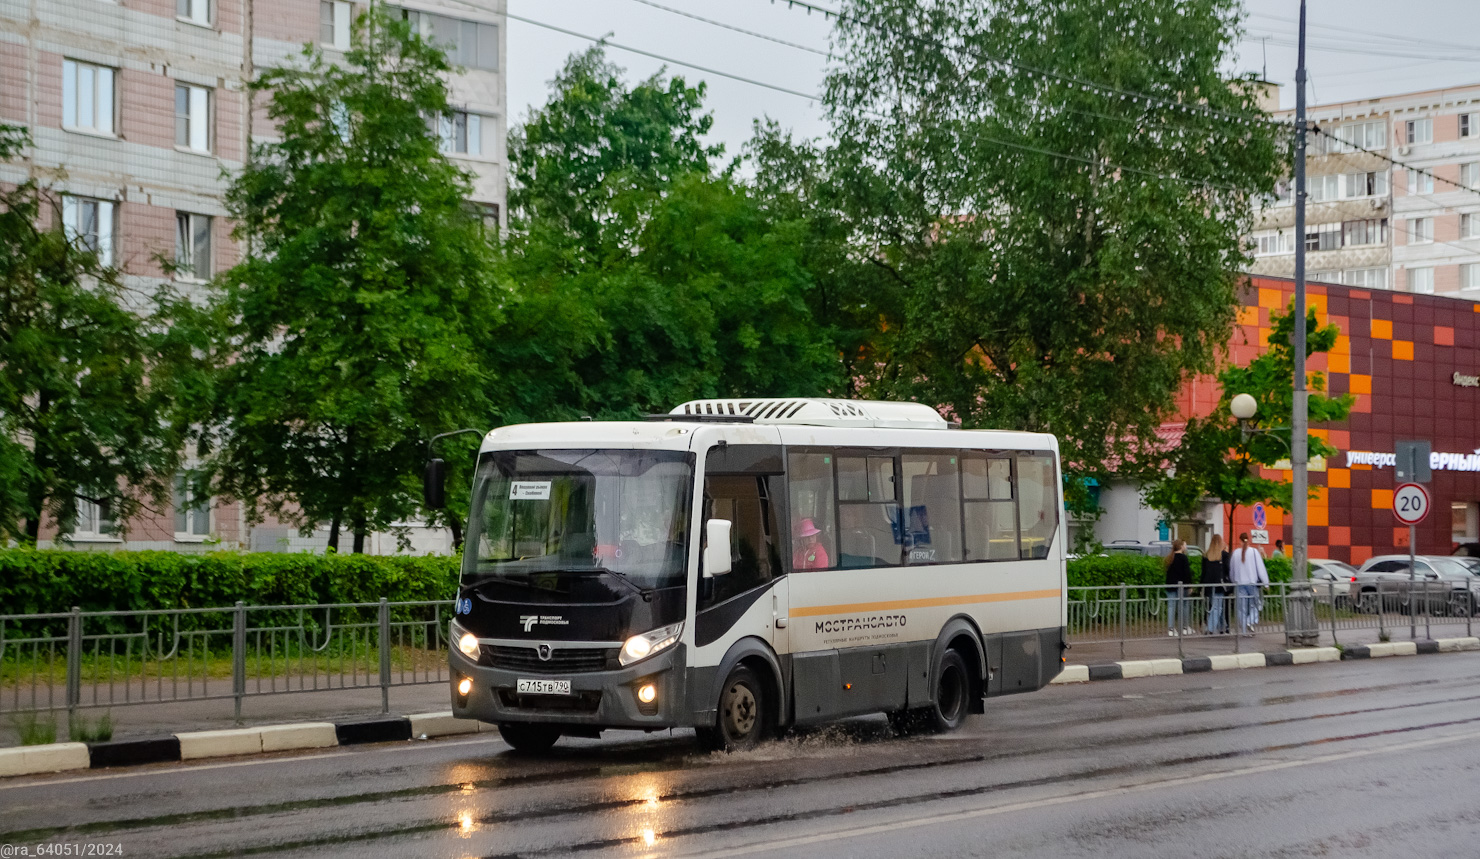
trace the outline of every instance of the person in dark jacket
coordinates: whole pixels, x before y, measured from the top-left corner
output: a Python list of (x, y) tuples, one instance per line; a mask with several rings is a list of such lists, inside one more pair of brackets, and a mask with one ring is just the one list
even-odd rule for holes
[(1167, 608), (1168, 636), (1175, 636), (1180, 626), (1183, 635), (1191, 635), (1189, 594), (1187, 586), (1192, 584), (1191, 566), (1186, 553), (1186, 546), (1184, 540), (1173, 541), (1172, 550), (1165, 563), (1165, 572), (1167, 591)]
[(1200, 582), (1203, 586), (1203, 594), (1209, 601), (1209, 610), (1205, 634), (1225, 634), (1230, 631), (1226, 611), (1226, 604), (1231, 591), (1231, 581), (1229, 577), (1229, 555), (1221, 535), (1213, 535), (1202, 563)]

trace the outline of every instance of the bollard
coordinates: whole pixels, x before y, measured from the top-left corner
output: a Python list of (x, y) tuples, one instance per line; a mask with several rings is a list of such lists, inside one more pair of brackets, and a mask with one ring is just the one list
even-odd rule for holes
[(1331, 623), (1331, 628), (1333, 643), (1333, 647), (1339, 647), (1337, 635), (1337, 617), (1335, 597), (1335, 585), (1334, 581), (1327, 581), (1328, 587)]
[(1426, 579), (1424, 583), (1424, 604), (1425, 624), (1426, 640), (1432, 640), (1430, 625), (1432, 610), (1431, 604), (1429, 598), (1429, 580)]
[(66, 700), (68, 712), (68, 723), (69, 737), (77, 737), (80, 726), (77, 721), (77, 710), (80, 704), (80, 681), (82, 646), (83, 639), (80, 607), (73, 606), (68, 621), (68, 642), (66, 672)]
[(389, 690), (391, 678), (390, 639), (390, 612), (387, 598), (381, 597), (379, 611), (379, 660), (380, 682), (382, 694), (382, 713), (389, 713)]
[(1387, 641), (1387, 635), (1384, 622), (1385, 616), (1385, 605), (1383, 597), (1383, 582), (1380, 578), (1376, 584), (1376, 600), (1375, 604), (1378, 617), (1379, 635), (1379, 641)]
[(242, 723), (242, 705), (246, 684), (245, 672), (246, 646), (246, 610), (243, 601), (236, 601), (233, 614), (232, 661), (232, 683), (234, 703), (234, 714), (235, 722), (239, 727)]
[(1127, 602), (1127, 585), (1121, 582), (1120, 589), (1119, 646), (1120, 657), (1123, 661), (1125, 657), (1126, 620)]

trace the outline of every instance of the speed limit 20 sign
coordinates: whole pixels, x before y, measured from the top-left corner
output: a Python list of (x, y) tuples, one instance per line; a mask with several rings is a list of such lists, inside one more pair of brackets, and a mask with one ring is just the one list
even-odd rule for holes
[(1429, 493), (1422, 485), (1415, 483), (1405, 483), (1397, 488), (1393, 497), (1393, 511), (1397, 520), (1406, 525), (1417, 525), (1428, 515), (1431, 504)]

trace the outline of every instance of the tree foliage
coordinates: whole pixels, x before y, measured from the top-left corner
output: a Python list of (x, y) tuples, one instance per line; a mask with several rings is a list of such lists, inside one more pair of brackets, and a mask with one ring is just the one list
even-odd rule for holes
[(629, 88), (599, 47), (573, 58), (552, 84), (552, 97), (511, 136), (511, 236), (503, 243), (500, 270), (511, 292), (505, 334), (499, 338), (493, 401), (503, 422), (594, 417), (636, 417), (694, 397), (820, 394), (838, 382), (836, 351), (813, 319), (805, 224), (793, 214), (768, 210), (748, 187), (710, 166), (721, 150), (701, 144), (711, 120), (702, 110), (703, 88), (657, 76)]
[(451, 116), (444, 76), (450, 68), (443, 52), (380, 10), (355, 21), (351, 50), (331, 65), (316, 46), (306, 47), (300, 64), (267, 70), (252, 86), (270, 96), (268, 110), (281, 139), (259, 145), (227, 194), (227, 206), (248, 249), (247, 258), (220, 278), (220, 311), (228, 325), (218, 415), (220, 449), (213, 468), (219, 493), (242, 499), (253, 517), (269, 512), (306, 528), (331, 522), (330, 546), (337, 547), (340, 526), (351, 528), (357, 552), (367, 531), (385, 529), (416, 512), (420, 467), (430, 435), (486, 421), (484, 397), (487, 365), (479, 353), (496, 334), (498, 294), (487, 278), (489, 251), (480, 223), (466, 207), (470, 179), (442, 155), (427, 120)]
[(827, 233), (846, 223), (847, 261), (827, 258), (846, 298), (825, 322), (843, 333), (868, 322), (868, 337), (845, 337), (859, 349), (845, 356), (864, 396), (918, 400), (947, 407), (968, 426), (1045, 430), (1059, 435), (1070, 468), (1097, 475), (1149, 445), (1188, 374), (1209, 370), (1232, 325), (1236, 276), (1254, 198), (1271, 191), (1283, 171), (1285, 147), (1276, 128), (1263, 124), (1250, 80), (1227, 81), (1222, 73), (1239, 32), (1236, 0), (854, 0), (843, 5), (824, 97), (835, 143), (824, 147), (786, 147), (766, 140), (778, 186), (812, 202)]
[[(1185, 518), (1200, 509), (1205, 498), (1214, 497), (1229, 505), (1229, 523), (1236, 509), (1263, 500), (1288, 511), (1293, 503), (1291, 483), (1260, 476), (1256, 465), (1268, 466), (1290, 457), (1290, 430), (1294, 408), (1294, 302), (1286, 313), (1272, 313), (1268, 349), (1245, 366), (1229, 366), (1217, 375), (1222, 392), (1217, 408), (1207, 417), (1189, 419), (1180, 446), (1169, 455), (1171, 469), (1144, 487), (1146, 504), (1174, 518)], [(1356, 399), (1351, 393), (1334, 397), (1327, 394), (1324, 373), (1307, 373), (1308, 417), (1311, 426), (1346, 420)], [(1307, 310), (1307, 357), (1333, 349), (1340, 332), (1336, 324), (1319, 325), (1314, 308)], [(1252, 433), (1244, 434), (1230, 412), (1233, 397), (1243, 393), (1251, 394), (1259, 406), (1250, 426)], [(1310, 457), (1335, 455), (1337, 451), (1322, 438), (1310, 434), (1307, 447)]]
[[(186, 334), (192, 326), (178, 324), (193, 311), (165, 285), (145, 293), (128, 288), (117, 270), (104, 263), (84, 239), (66, 235), (55, 196), (35, 181), (28, 181), (0, 193), (0, 539), (36, 543), (44, 520), (50, 518), (65, 534), (75, 523), (80, 498), (92, 502), (120, 530), (149, 503), (165, 506), (190, 423), (183, 409), (198, 378), (199, 343)], [(19, 153), (26, 137), (19, 128), (0, 126), (0, 161)]]

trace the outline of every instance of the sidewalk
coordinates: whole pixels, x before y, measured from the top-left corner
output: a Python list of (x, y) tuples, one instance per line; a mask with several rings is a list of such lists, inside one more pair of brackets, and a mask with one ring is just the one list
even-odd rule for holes
[[(1073, 643), (1065, 655), (1068, 664), (1097, 665), (1126, 660), (1173, 658), (1191, 658), (1234, 653), (1276, 652), (1288, 649), (1283, 627), (1273, 628), (1266, 624), (1266, 629), (1251, 637), (1236, 638), (1228, 635), (1210, 636), (1196, 634), (1179, 638), (1164, 636), (1125, 640), (1123, 656), (1120, 641)], [(1395, 615), (1388, 615), (1385, 632), (1391, 642), (1470, 636), (1464, 618), (1434, 618), (1427, 633), (1421, 617), (1416, 625), (1416, 635), (1411, 639), (1406, 616), (1398, 622)], [(1380, 643), (1381, 639), (1377, 626), (1336, 630), (1335, 641), (1330, 627), (1324, 625), (1318, 634), (1318, 646), (1327, 647), (1338, 645), (1343, 648)], [(1480, 635), (1480, 618), (1468, 628)]]
[[(94, 725), (105, 711), (111, 717), (114, 739), (160, 736), (182, 732), (236, 728), (233, 699), (218, 699), (84, 708), (79, 711), (89, 725)], [(244, 698), (242, 708), (242, 724), (249, 726), (301, 722), (337, 721), (345, 717), (372, 718), (381, 715), (382, 705), (380, 688), (369, 688), (287, 693)], [(399, 715), (446, 711), (450, 709), (450, 691), (446, 682), (391, 688), (389, 692), (390, 714)], [(19, 739), (13, 716), (0, 716), (0, 747), (17, 746)], [(67, 741), (67, 712), (63, 709), (55, 712), (58, 741)]]

